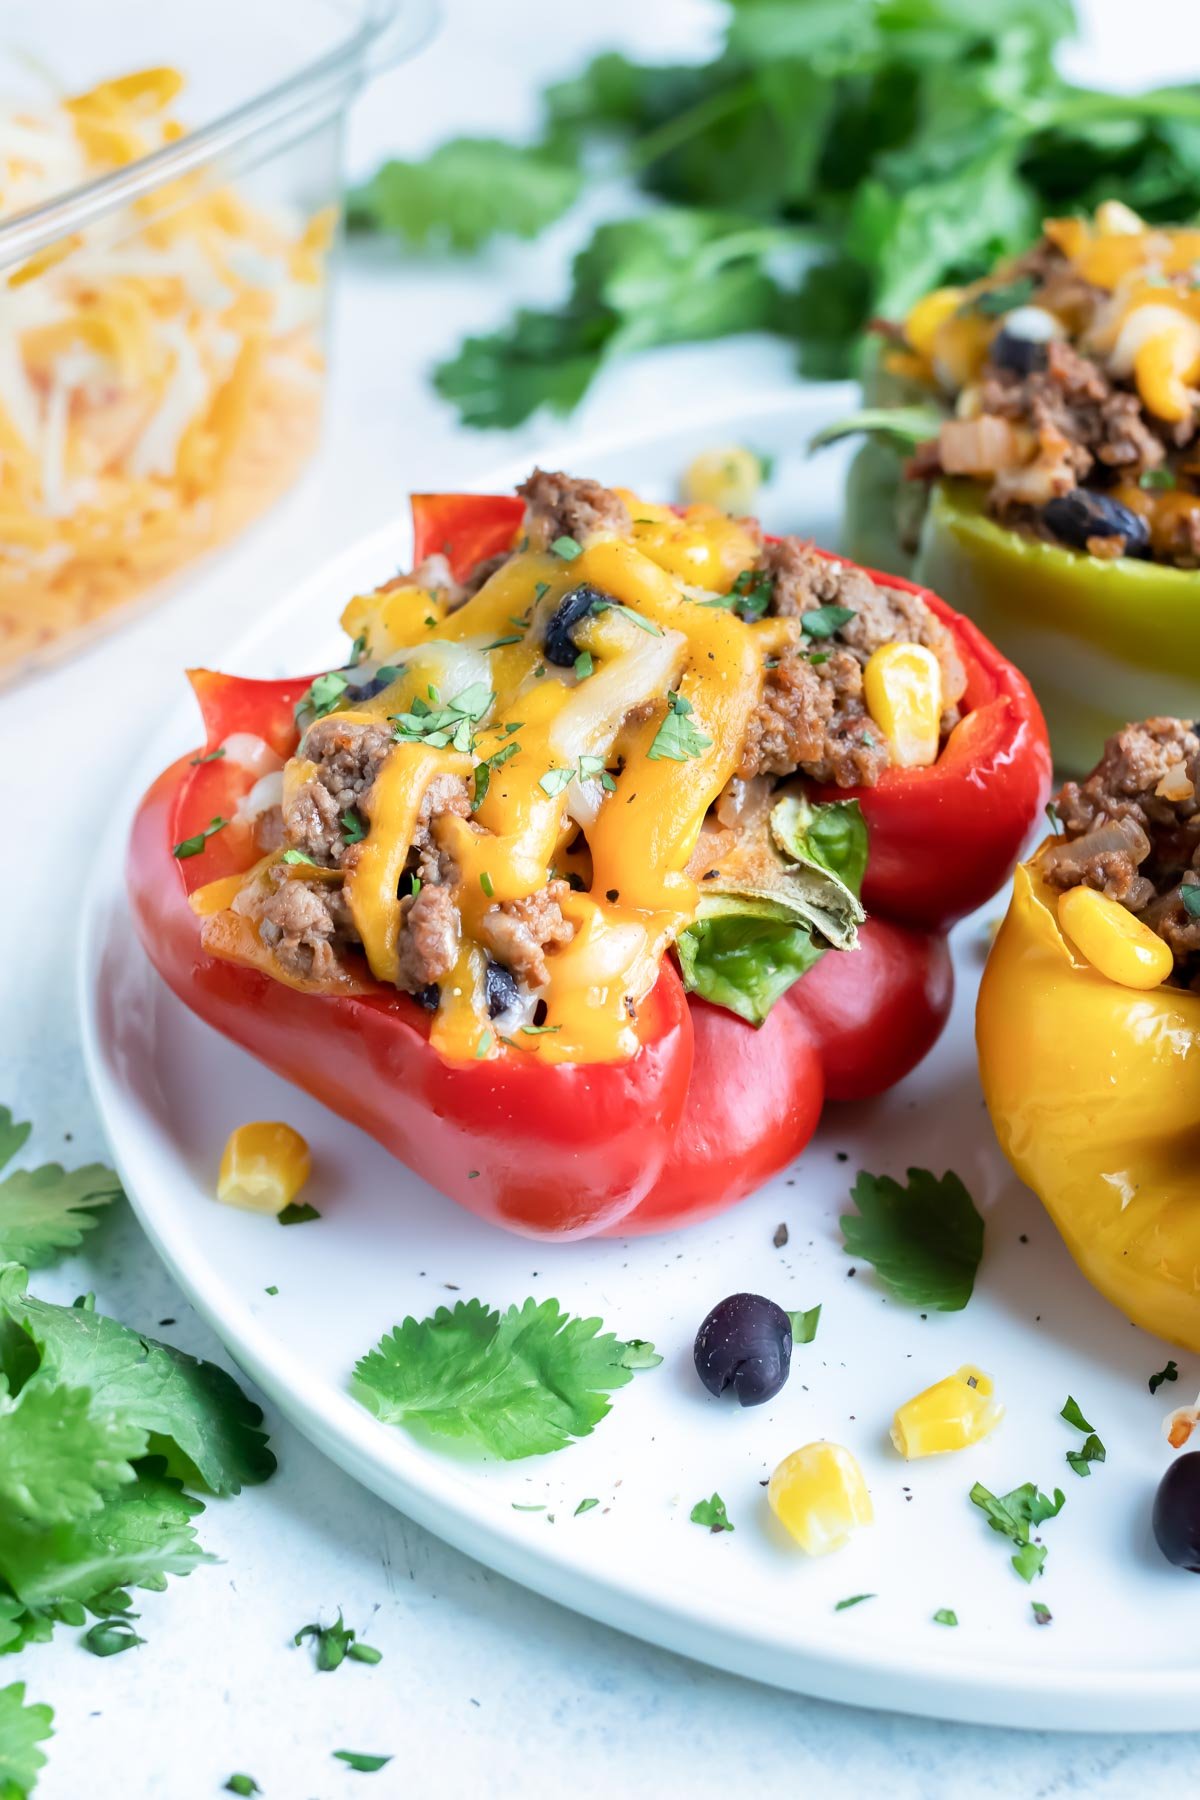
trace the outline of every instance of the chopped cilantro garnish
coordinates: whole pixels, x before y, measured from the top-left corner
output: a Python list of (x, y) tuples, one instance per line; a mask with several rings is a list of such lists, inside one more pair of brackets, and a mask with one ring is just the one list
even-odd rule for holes
[(262, 1790), (256, 1780), (248, 1774), (242, 1773), (233, 1773), (224, 1785), (224, 1791), (243, 1797), (243, 1800), (252, 1800), (253, 1796), (261, 1795)]
[(627, 1342), (622, 1360), (623, 1366), (631, 1370), (642, 1370), (660, 1366), (664, 1357), (656, 1351), (653, 1343), (635, 1337)]
[(542, 581), (535, 584), (534, 593), (534, 605), (538, 604), (546, 593), (550, 590), (550, 583)]
[(1104, 1462), (1106, 1458), (1105, 1447), (1092, 1426), (1085, 1418), (1073, 1397), (1069, 1395), (1059, 1415), (1068, 1423), (1085, 1435), (1085, 1441), (1080, 1449), (1066, 1452), (1066, 1460), (1078, 1476), (1085, 1477), (1090, 1475), (1090, 1463), (1095, 1462)]
[(350, 663), (356, 666), (367, 658), (368, 650), (368, 634), (364, 631), (356, 636), (351, 647)]
[(552, 553), (566, 561), (573, 561), (582, 554), (582, 547), (574, 537), (563, 535), (554, 540), (550, 547)]
[(299, 1646), (310, 1636), (315, 1639), (315, 1661), (318, 1672), (331, 1672), (337, 1669), (348, 1656), (352, 1660), (374, 1664), (382, 1660), (382, 1653), (373, 1647), (359, 1642), (355, 1631), (345, 1626), (341, 1609), (333, 1625), (322, 1626), (318, 1623), (311, 1623), (301, 1628), (293, 1638), (294, 1645)]
[(711, 1533), (732, 1532), (735, 1528), (728, 1518), (724, 1501), (718, 1493), (714, 1492), (710, 1499), (703, 1499), (695, 1504), (689, 1515), (690, 1521), (707, 1527)]
[(363, 840), (367, 834), (367, 828), (359, 813), (353, 809), (341, 814), (340, 823), (344, 842), (348, 845), (357, 843)]
[(391, 1754), (371, 1754), (342, 1749), (332, 1752), (334, 1758), (341, 1761), (357, 1772), (377, 1772), (387, 1765), (393, 1759)]
[(520, 1503), (512, 1502), (512, 1509), (524, 1512), (541, 1512), (546, 1510), (546, 1503)]
[(315, 866), (315, 858), (295, 848), (289, 848), (282, 853), (280, 860), (286, 865), (306, 865)]
[(266, 1287), (263, 1291), (270, 1296), (277, 1296), (279, 1292), (279, 1287), (273, 1284)]
[(490, 1029), (485, 1029), (480, 1035), (475, 1047), (474, 1054), (475, 1059), (482, 1060), (488, 1055), (493, 1045), (493, 1034)]
[(291, 1202), (281, 1210), (277, 1217), (278, 1223), (287, 1226), (320, 1219), (321, 1215), (316, 1208), (305, 1202)]
[(486, 760), (476, 764), (473, 771), (474, 787), (471, 812), (477, 811), (486, 797), (490, 785), (491, 771), (490, 761)]
[(1185, 910), (1191, 917), (1200, 917), (1200, 884), (1192, 883), (1184, 883), (1180, 889), (1180, 897)]
[(792, 1326), (793, 1344), (803, 1345), (813, 1342), (816, 1336), (822, 1308), (818, 1305), (806, 1311), (793, 1311), (788, 1314)]
[(932, 1616), (934, 1622), (947, 1627), (957, 1627), (959, 1622), (956, 1614), (952, 1609), (942, 1608), (935, 1612)]
[(682, 693), (673, 690), (668, 695), (667, 710), (647, 753), (649, 760), (669, 760), (682, 763), (699, 756), (712, 745), (712, 740), (698, 731), (692, 720), (692, 704)]
[(198, 833), (175, 844), (172, 850), (173, 857), (181, 860), (194, 856), (202, 852), (208, 839), (226, 827), (229, 821), (217, 815), (211, 820), (209, 825)]
[(598, 779), (606, 791), (615, 791), (616, 785), (615, 779), (606, 768), (604, 758), (597, 756), (581, 755), (578, 759), (578, 777), (581, 783), (591, 780)]
[(580, 1501), (576, 1508), (573, 1516), (577, 1517), (595, 1508), (600, 1504), (598, 1498), (586, 1498)]
[(225, 757), (227, 753), (225, 746), (220, 746), (205, 754), (190, 758), (190, 766), (200, 766)]
[(1048, 1625), (1052, 1620), (1052, 1615), (1048, 1607), (1043, 1603), (1036, 1601), (1032, 1601), (1031, 1606), (1036, 1625)]
[(343, 671), (332, 671), (316, 678), (297, 703), (294, 710), (295, 718), (298, 725), (305, 716), (314, 720), (324, 717), (339, 705), (349, 684), (349, 677)]
[(1167, 1382), (1175, 1382), (1178, 1378), (1178, 1369), (1174, 1359), (1169, 1359), (1163, 1369), (1150, 1377), (1148, 1383), (1149, 1391), (1151, 1395), (1155, 1394), (1160, 1386)]
[(546, 772), (539, 780), (539, 785), (546, 794), (551, 797), (559, 795), (567, 788), (574, 777), (575, 772), (572, 767), (552, 769)]
[(590, 1433), (610, 1410), (609, 1394), (634, 1379), (625, 1359), (631, 1347), (603, 1329), (598, 1318), (570, 1318), (552, 1298), (539, 1303), (531, 1298), (501, 1314), (476, 1299), (441, 1308), (423, 1322), (408, 1317), (355, 1366), (353, 1386), (358, 1398), (385, 1423), (416, 1426), (509, 1460), (550, 1452)]
[(1055, 803), (1051, 801), (1046, 803), (1045, 814), (1053, 832), (1057, 835), (1061, 834), (1063, 829), (1061, 818)]
[(485, 652), (494, 650), (522, 642), (524, 633), (519, 633), (498, 638), (483, 647)]
[(855, 616), (855, 609), (830, 604), (806, 611), (800, 617), (801, 628), (804, 634), (810, 637), (822, 639), (831, 637)]
[(561, 1025), (523, 1025), (520, 1029), (524, 1035), (540, 1035), (560, 1031)]
[(715, 596), (698, 604), (708, 608), (731, 610), (746, 622), (753, 622), (763, 617), (770, 608), (774, 592), (774, 577), (765, 569), (749, 568), (741, 571), (735, 578), (728, 593)]
[(434, 748), (452, 747), (463, 754), (471, 754), (475, 745), (473, 726), (481, 720), (494, 702), (494, 692), (480, 683), (474, 683), (463, 689), (453, 700), (442, 706), (436, 689), (431, 686), (427, 689), (432, 706), (418, 697), (414, 699), (410, 711), (393, 717), (394, 736), (401, 741), (421, 741)]
[(661, 627), (629, 606), (603, 597), (599, 597), (593, 601), (590, 611), (596, 616), (600, 616), (609, 611), (616, 611), (629, 619), (640, 629), (651, 635), (663, 636)]
[(1174, 473), (1168, 466), (1144, 470), (1138, 479), (1138, 487), (1145, 491), (1167, 491), (1177, 488), (1177, 481)]
[(867, 1593), (854, 1594), (835, 1603), (834, 1611), (838, 1612), (850, 1609), (862, 1603), (877, 1597), (875, 1593)]
[(494, 899), (495, 889), (490, 874), (486, 871), (482, 871), (479, 878), (481, 888), (486, 897), (490, 899)]
[(1028, 303), (1033, 297), (1037, 289), (1037, 283), (1033, 275), (1023, 275), (1009, 282), (986, 289), (965, 304), (964, 311), (975, 311), (989, 317), (998, 317)]
[(127, 1617), (100, 1619), (82, 1636), (80, 1641), (83, 1647), (98, 1657), (106, 1658), (143, 1645), (147, 1641), (137, 1634)]
[(850, 1195), (860, 1211), (840, 1217), (846, 1254), (871, 1262), (884, 1286), (898, 1299), (929, 1310), (960, 1311), (970, 1299), (983, 1247), (984, 1223), (962, 1181), (952, 1170), (938, 1178), (929, 1170), (910, 1169), (905, 1187), (891, 1177), (860, 1171)]
[(1011, 1559), (1014, 1570), (1028, 1583), (1041, 1571), (1047, 1554), (1045, 1547), (1031, 1542), (1031, 1529), (1057, 1515), (1065, 1503), (1065, 1495), (1056, 1487), (1052, 1501), (1040, 1492), (1033, 1483), (1027, 1483), (998, 1498), (977, 1481), (970, 1491), (969, 1499), (983, 1511), (992, 1529), (1009, 1539), (1017, 1548)]
[(577, 678), (581, 681), (591, 676), (594, 671), (594, 662), (590, 652), (584, 650), (579, 653), (575, 659), (574, 666), (574, 672)]

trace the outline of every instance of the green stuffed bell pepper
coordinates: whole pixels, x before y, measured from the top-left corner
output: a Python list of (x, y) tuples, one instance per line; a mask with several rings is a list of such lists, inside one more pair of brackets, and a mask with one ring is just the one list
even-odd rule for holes
[(1070, 773), (1087, 767), (1095, 746), (1132, 714), (1194, 716), (1200, 712), (1200, 296), (1191, 274), (1200, 259), (1200, 231), (1150, 227), (1118, 203), (1107, 203), (1092, 220), (1051, 220), (1033, 251), (969, 287), (941, 289), (918, 302), (901, 328), (885, 326), (864, 385), (864, 411), (821, 434), (818, 444), (858, 431), (868, 436), (849, 473), (843, 541), (854, 559), (930, 586), (973, 619), (1029, 677), (1046, 713), (1056, 763)]

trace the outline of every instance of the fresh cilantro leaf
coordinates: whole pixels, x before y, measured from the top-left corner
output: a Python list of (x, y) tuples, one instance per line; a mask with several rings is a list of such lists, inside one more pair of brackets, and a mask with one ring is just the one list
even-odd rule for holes
[(227, 753), (225, 746), (220, 746), (207, 753), (190, 759), (190, 766), (198, 767), (224, 758)]
[(491, 769), (489, 761), (484, 760), (476, 764), (473, 771), (473, 787), (472, 812), (477, 811), (486, 797), (490, 785)]
[(1032, 1600), (1031, 1606), (1035, 1621), (1038, 1626), (1049, 1624), (1052, 1620), (1052, 1615), (1049, 1608), (1045, 1604)]
[(1165, 466), (1154, 469), (1146, 469), (1138, 476), (1138, 486), (1145, 491), (1169, 491), (1177, 488), (1177, 480), (1173, 471)]
[(573, 1516), (577, 1517), (595, 1508), (600, 1504), (598, 1498), (584, 1498), (577, 1506)]
[(1185, 911), (1192, 917), (1200, 917), (1200, 884), (1192, 883), (1184, 883), (1180, 888), (1179, 892)]
[(11, 1267), (0, 1272), (0, 1319), (27, 1336), (40, 1354), (40, 1373), (65, 1387), (90, 1389), (94, 1411), (116, 1414), (127, 1426), (141, 1428), (155, 1440), (173, 1443), (185, 1462), (215, 1494), (230, 1494), (267, 1479), (277, 1465), (261, 1428), (262, 1412), (223, 1369), (138, 1333), (86, 1307), (60, 1307), (26, 1294), (24, 1271)]
[(713, 1535), (723, 1532), (733, 1532), (735, 1528), (728, 1518), (724, 1501), (718, 1493), (714, 1492), (710, 1499), (697, 1501), (689, 1515), (690, 1521), (707, 1527)]
[(732, 610), (746, 622), (752, 622), (763, 617), (769, 610), (774, 595), (774, 579), (767, 570), (751, 568), (741, 571), (735, 578), (728, 593), (700, 602), (703, 607)]
[(836, 1603), (834, 1609), (837, 1612), (850, 1609), (862, 1603), (877, 1597), (875, 1593), (861, 1593), (844, 1598)]
[(335, 1623), (326, 1627), (314, 1622), (301, 1628), (294, 1636), (293, 1643), (298, 1646), (311, 1635), (315, 1640), (315, 1660), (318, 1671), (331, 1672), (337, 1669), (348, 1656), (353, 1660), (374, 1664), (382, 1660), (382, 1653), (370, 1646), (359, 1642), (355, 1631), (345, 1626), (340, 1608)]
[(245, 1800), (252, 1800), (253, 1796), (261, 1795), (263, 1791), (253, 1777), (245, 1773), (234, 1773), (229, 1777), (222, 1790), (241, 1797)]
[(353, 809), (341, 814), (340, 823), (343, 840), (348, 846), (362, 841), (367, 835), (367, 826), (359, 813)]
[(585, 680), (594, 673), (594, 662), (591, 653), (585, 650), (576, 655), (574, 666), (574, 672), (578, 680)]
[(873, 1264), (883, 1285), (898, 1299), (927, 1310), (957, 1311), (968, 1304), (983, 1248), (984, 1223), (961, 1179), (951, 1171), (938, 1178), (930, 1170), (910, 1169), (905, 1187), (890, 1176), (876, 1176), (861, 1170), (850, 1195), (860, 1211), (841, 1216), (845, 1253)]
[(605, 598), (598, 597), (593, 602), (590, 610), (594, 615), (599, 616), (612, 610), (620, 614), (649, 635), (663, 636), (662, 628), (655, 622), (628, 605)]
[(566, 790), (574, 778), (575, 771), (572, 767), (548, 770), (539, 780), (539, 785), (548, 796), (554, 797)]
[(181, 860), (190, 858), (201, 853), (204, 849), (208, 839), (224, 829), (229, 822), (222, 817), (216, 815), (204, 829), (190, 837), (180, 841), (173, 846), (172, 853), (174, 857)]
[(546, 1510), (545, 1503), (535, 1503), (525, 1504), (512, 1502), (512, 1509), (524, 1512), (541, 1512)]
[(947, 1627), (957, 1627), (959, 1622), (956, 1614), (952, 1609), (942, 1608), (935, 1612), (932, 1616), (934, 1622)]
[(48, 1527), (9, 1517), (0, 1533), (0, 1574), (14, 1594), (28, 1607), (37, 1609), (66, 1600), (89, 1601), (94, 1594), (125, 1584), (146, 1584), (151, 1578), (188, 1574), (199, 1564), (216, 1560), (200, 1549), (190, 1520), (204, 1509), (201, 1503), (184, 1493), (179, 1482), (162, 1475), (162, 1458), (146, 1458), (139, 1466), (138, 1478), (106, 1495), (101, 1511)]
[(489, 899), (493, 899), (495, 894), (494, 886), (490, 874), (486, 871), (482, 871), (479, 878), (481, 888), (485, 896)]
[(647, 752), (648, 760), (669, 760), (682, 763), (702, 755), (712, 744), (712, 740), (698, 731), (691, 717), (693, 710), (691, 703), (682, 693), (673, 690), (668, 695), (666, 713)]
[(82, 1646), (96, 1656), (106, 1658), (143, 1645), (147, 1641), (137, 1634), (129, 1620), (122, 1618), (99, 1620), (80, 1639)]
[(46, 1704), (25, 1704), (25, 1683), (17, 1682), (0, 1690), (0, 1797), (4, 1800), (25, 1800), (37, 1783), (39, 1773), (48, 1759), (37, 1746), (52, 1735), (53, 1710)]
[(102, 1509), (106, 1491), (136, 1479), (131, 1461), (147, 1453), (147, 1432), (114, 1413), (92, 1409), (92, 1397), (87, 1389), (66, 1387), (39, 1373), (27, 1380), (14, 1400), (0, 1391), (0, 1523), (8, 1512), (48, 1525), (83, 1517)]
[(1040, 1492), (1033, 1483), (1027, 1483), (998, 1498), (977, 1481), (970, 1491), (969, 1499), (983, 1511), (992, 1529), (1009, 1539), (1017, 1548), (1011, 1559), (1014, 1570), (1028, 1583), (1041, 1571), (1047, 1554), (1045, 1547), (1031, 1542), (1030, 1535), (1033, 1528), (1058, 1514), (1065, 1502), (1065, 1495), (1056, 1487), (1052, 1501)]
[(493, 138), (461, 137), (446, 142), (421, 162), (387, 161), (369, 182), (350, 194), (347, 215), (350, 229), (387, 231), (416, 246), (447, 245), (456, 250), (475, 250), (498, 234), (531, 239), (563, 214), (575, 200), (581, 184), (581, 173), (552, 146), (518, 147)]
[(1178, 1378), (1178, 1369), (1174, 1359), (1169, 1359), (1164, 1368), (1150, 1377), (1148, 1383), (1149, 1391), (1151, 1395), (1155, 1394), (1160, 1386), (1167, 1382), (1175, 1382)]
[(393, 1759), (391, 1754), (383, 1755), (357, 1752), (343, 1749), (332, 1753), (335, 1758), (347, 1764), (350, 1768), (359, 1772), (376, 1772), (388, 1764)]
[(606, 791), (615, 791), (616, 781), (606, 767), (604, 757), (581, 754), (577, 761), (578, 777), (581, 784), (591, 780), (598, 780)]
[(296, 848), (292, 847), (283, 852), (280, 859), (284, 864), (293, 865), (310, 865), (315, 866), (315, 858)]
[(645, 1340), (635, 1338), (627, 1342), (621, 1359), (624, 1367), (631, 1370), (649, 1369), (660, 1365), (664, 1359), (655, 1349), (653, 1344)]
[(309, 1203), (292, 1201), (288, 1203), (276, 1216), (278, 1224), (288, 1226), (320, 1219), (321, 1215), (317, 1209)]
[(591, 1432), (610, 1410), (609, 1393), (632, 1380), (632, 1371), (624, 1362), (628, 1347), (611, 1333), (602, 1333), (599, 1319), (569, 1318), (553, 1298), (539, 1303), (531, 1298), (501, 1314), (476, 1299), (441, 1308), (424, 1321), (407, 1318), (356, 1364), (353, 1386), (358, 1398), (385, 1423), (421, 1426), (434, 1434), (460, 1439), (507, 1460), (553, 1451)]
[(1087, 1422), (1073, 1397), (1068, 1396), (1059, 1416), (1086, 1435), (1084, 1443), (1080, 1449), (1066, 1452), (1066, 1460), (1078, 1476), (1085, 1477), (1090, 1475), (1090, 1464), (1094, 1461), (1102, 1462), (1106, 1460), (1105, 1448), (1091, 1424)]
[(806, 1311), (791, 1311), (788, 1315), (792, 1325), (793, 1344), (805, 1345), (812, 1342), (816, 1338), (822, 1307), (819, 1305)]
[[(58, 1163), (49, 1163), (30, 1170), (11, 1171), (0, 1183), (0, 1262), (19, 1262), (30, 1270), (48, 1265), (59, 1251), (76, 1249), (82, 1242), (84, 1234), (97, 1224), (96, 1212), (123, 1195), (115, 1172), (101, 1164), (90, 1164), (74, 1171), (65, 1171)], [(28, 1124), (14, 1124), (10, 1109), (0, 1106), (0, 1169), (20, 1150), (31, 1130)]]
[(417, 696), (408, 713), (395, 715), (392, 722), (395, 737), (400, 741), (423, 742), (434, 748), (451, 747), (466, 755), (475, 749), (474, 726), (480, 722), (495, 701), (495, 693), (480, 682), (469, 685), (443, 707), (434, 688), (429, 689), (433, 708)]
[(855, 609), (837, 605), (828, 604), (803, 612), (800, 617), (801, 630), (806, 636), (818, 639), (830, 638), (855, 616)]
[(567, 535), (561, 535), (550, 544), (551, 552), (562, 560), (573, 561), (582, 554), (582, 547), (574, 537)]

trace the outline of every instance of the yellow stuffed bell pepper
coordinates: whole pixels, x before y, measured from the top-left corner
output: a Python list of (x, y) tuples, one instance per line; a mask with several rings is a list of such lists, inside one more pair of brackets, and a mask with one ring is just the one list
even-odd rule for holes
[[(1200, 1208), (1195, 1154), (1200, 1143), (1200, 994), (1172, 985), (1132, 986), (1103, 974), (1066, 936), (1059, 914), (1063, 901), (1092, 891), (1079, 887), (1059, 896), (1037, 869), (1040, 852), (1016, 871), (1013, 897), (984, 972), (977, 1006), (977, 1043), (984, 1096), (1001, 1146), (1018, 1175), (1040, 1197), (1080, 1268), (1097, 1289), (1138, 1326), (1191, 1350), (1200, 1350)], [(1153, 980), (1154, 970), (1139, 972), (1131, 958), (1128, 974), (1141, 981)]]

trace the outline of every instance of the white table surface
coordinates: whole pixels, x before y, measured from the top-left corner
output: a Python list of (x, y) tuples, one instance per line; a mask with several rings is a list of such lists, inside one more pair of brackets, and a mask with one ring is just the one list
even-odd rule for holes
[[(799, 1699), (712, 1672), (559, 1610), (451, 1550), (360, 1489), (276, 1418), (268, 1418), (282, 1467), (268, 1486), (208, 1507), (201, 1538), (224, 1562), (144, 1600), (145, 1649), (103, 1662), (78, 1649), (74, 1632), (0, 1663), (0, 1685), (20, 1676), (58, 1715), (38, 1800), (204, 1800), (237, 1768), (254, 1774), (270, 1800), (336, 1800), (362, 1779), (329, 1759), (337, 1746), (396, 1755), (365, 1791), (372, 1796), (588, 1796), (786, 1792), (821, 1796), (1133, 1796), (1149, 1789), (1191, 1791), (1196, 1738), (1066, 1737), (941, 1725)], [(343, 268), (335, 331), (332, 405), (324, 449), (302, 488), (200, 583), (55, 674), (0, 696), (6, 828), (1, 835), (0, 1098), (36, 1123), (30, 1154), (82, 1161), (105, 1154), (79, 1061), (73, 972), (78, 890), (111, 793), (185, 663), (214, 663), (263, 601), (402, 504), (408, 487), (450, 485), (562, 430), (556, 422), (505, 437), (464, 434), (427, 386), (426, 368), (468, 328), (488, 328), (516, 299), (546, 303), (580, 227), (569, 223), (537, 248), (498, 249), (480, 266), (356, 251)], [(703, 0), (608, 0), (596, 9), (558, 0), (447, 0), (443, 33), (418, 64), (386, 76), (359, 104), (351, 139), (352, 171), (363, 174), (384, 151), (417, 152), (455, 130), (510, 132), (533, 128), (538, 84), (604, 47), (671, 56), (702, 45), (717, 15)], [(698, 398), (773, 388), (793, 378), (789, 349), (766, 339), (658, 353), (606, 376), (575, 424), (606, 429)], [(40, 1291), (64, 1299), (94, 1287), (101, 1309), (219, 1361), (222, 1356), (124, 1211), (96, 1232), (88, 1257), (36, 1278)], [(1090, 0), (1088, 40), (1071, 71), (1112, 85), (1188, 77), (1200, 70), (1200, 28), (1193, 0), (1138, 0), (1136, 33), (1128, 0)], [(338, 1608), (386, 1654), (382, 1664), (319, 1676), (289, 1635)], [(237, 0), (205, 0), (215, 29), (233, 31)], [(106, 61), (137, 64), (134, 45), (108, 54)]]

